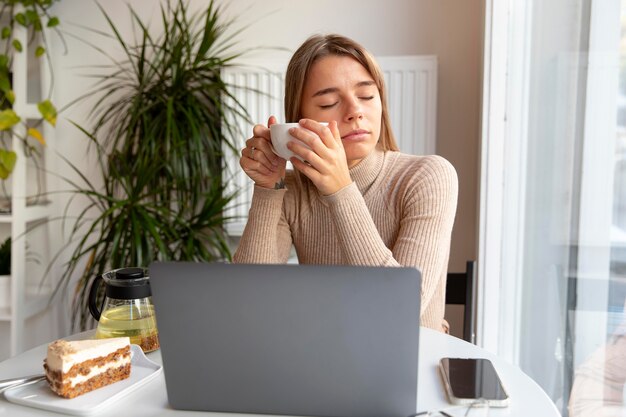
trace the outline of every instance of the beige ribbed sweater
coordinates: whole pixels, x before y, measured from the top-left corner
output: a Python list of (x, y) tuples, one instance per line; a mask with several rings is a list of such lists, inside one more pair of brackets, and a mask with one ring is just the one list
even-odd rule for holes
[(349, 171), (354, 182), (331, 196), (322, 196), (311, 182), (301, 174), (288, 171), (286, 177), (286, 189), (277, 190), (255, 187), (247, 224), (234, 257), (234, 263), (286, 263), (293, 243), (300, 264), (337, 264), (383, 266), (412, 266), (422, 270), (421, 325), (442, 331), (445, 300), (445, 285), (452, 227), (456, 211), (458, 184), (455, 168), (440, 156), (417, 156), (374, 150), (370, 155)]

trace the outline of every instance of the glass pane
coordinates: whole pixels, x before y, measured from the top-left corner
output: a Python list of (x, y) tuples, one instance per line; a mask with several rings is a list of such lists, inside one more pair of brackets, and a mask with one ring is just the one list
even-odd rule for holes
[[(612, 136), (607, 147), (610, 157), (606, 166), (612, 186), (606, 189), (606, 199), (609, 212), (609, 228), (606, 248), (586, 248), (587, 253), (594, 249), (596, 258), (607, 263), (605, 270), (600, 263), (601, 276), (579, 277), (575, 294), (577, 298), (595, 299), (583, 306), (573, 304), (577, 320), (587, 316), (597, 327), (596, 331), (590, 330), (585, 332), (603, 336), (597, 345), (586, 351), (585, 357), (575, 358), (569, 407), (569, 415), (575, 417), (591, 415), (618, 416), (624, 415), (624, 383), (626, 378), (626, 317), (623, 313), (626, 296), (626, 127), (626, 1), (622, 0), (619, 22), (619, 36), (613, 49), (616, 58), (611, 76), (615, 76), (615, 111), (611, 127)], [(588, 336), (575, 327), (572, 333), (571, 351), (576, 355), (583, 338)], [(610, 27), (611, 23), (609, 19), (596, 22), (592, 21), (591, 25), (602, 23)], [(598, 27), (591, 26), (590, 30), (597, 31)], [(586, 288), (588, 295), (582, 295)]]
[[(564, 352), (569, 340), (565, 325), (568, 319), (568, 277), (571, 273), (572, 242), (575, 238), (575, 232), (572, 228), (576, 214), (577, 187), (579, 183), (576, 156), (582, 132), (584, 109), (580, 105), (585, 89), (584, 81), (586, 61), (584, 31), (580, 24), (585, 20), (586, 11), (581, 3), (558, 1), (547, 7), (533, 8), (531, 56), (529, 79), (528, 128), (526, 170), (525, 209), (523, 247), (521, 338), (519, 344), (519, 363), (523, 370), (539, 384), (553, 400), (561, 412), (566, 411), (571, 381), (572, 357)], [(541, 34), (551, 33), (548, 40)]]
[[(524, 160), (524, 219), (507, 219), (522, 228), (522, 265), (521, 280), (521, 326), (518, 356), (521, 369), (538, 382), (555, 403), (564, 416), (625, 416), (626, 346), (626, 319), (623, 308), (626, 298), (626, 0), (622, 0), (620, 21), (619, 2), (604, 2), (556, 0), (552, 2), (533, 2), (532, 33), (529, 56), (529, 92), (527, 109), (527, 156)], [(506, 242), (502, 245), (517, 247), (518, 242)]]
[(28, 73), (27, 80), (27, 103), (35, 104), (41, 101), (43, 96), (42, 87), (42, 65), (45, 55), (37, 58), (36, 53), (37, 48), (42, 44), (41, 39), (41, 34), (38, 32), (34, 33), (31, 27), (28, 34), (27, 57), (27, 69)]

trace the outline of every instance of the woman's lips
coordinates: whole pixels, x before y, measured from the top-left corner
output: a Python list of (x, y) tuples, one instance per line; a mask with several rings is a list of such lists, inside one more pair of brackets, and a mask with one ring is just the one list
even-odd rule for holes
[(361, 129), (357, 129), (352, 131), (341, 137), (342, 140), (348, 140), (352, 141), (363, 140), (367, 139), (369, 132), (366, 130)]

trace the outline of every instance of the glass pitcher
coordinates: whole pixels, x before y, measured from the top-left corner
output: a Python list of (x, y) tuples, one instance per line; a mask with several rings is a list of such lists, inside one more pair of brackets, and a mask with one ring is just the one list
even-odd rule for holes
[[(154, 308), (151, 298), (151, 291), (147, 269), (134, 267), (117, 269), (96, 277), (92, 283), (89, 296), (89, 308), (92, 315), (98, 322), (95, 338), (129, 337), (131, 343), (139, 345), (145, 353), (160, 348)], [(97, 308), (96, 302), (99, 286), (103, 280), (105, 284), (105, 296), (100, 309)]]

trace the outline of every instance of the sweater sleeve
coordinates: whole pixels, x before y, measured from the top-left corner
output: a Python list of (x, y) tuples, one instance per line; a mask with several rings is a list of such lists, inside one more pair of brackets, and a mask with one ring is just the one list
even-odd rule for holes
[(414, 177), (416, 181), (408, 188), (401, 219), (400, 232), (393, 249), (395, 255), (401, 264), (414, 266), (422, 271), (422, 311), (428, 309), (430, 303), (444, 302), (444, 300), (435, 300), (434, 294), (441, 282), (445, 283), (449, 259), (452, 230), (456, 212), (458, 193), (458, 180), (455, 168), (446, 159), (436, 156), (429, 156)]
[(283, 203), (286, 189), (273, 190), (255, 186), (247, 222), (239, 244), (233, 258), (234, 263), (264, 263), (271, 264), (286, 263), (290, 253), (292, 238), (289, 226), (284, 216)]
[(338, 236), (341, 249), (344, 258), (349, 265), (379, 266), (401, 266), (394, 258), (391, 250), (387, 248), (382, 240), (361, 193), (354, 182), (331, 195), (322, 197), (329, 205), (332, 215), (332, 219)]
[(354, 265), (403, 266), (417, 267), (422, 273), (422, 311), (425, 311), (433, 300), (437, 287), (446, 274), (450, 248), (451, 233), (457, 205), (458, 183), (456, 172), (452, 165), (442, 157), (430, 156), (422, 159), (414, 168), (410, 180), (400, 185), (405, 190), (398, 190), (404, 195), (399, 209), (400, 221), (398, 235), (392, 248), (387, 248), (380, 236), (362, 196), (354, 183), (334, 194), (326, 197), (333, 214), (334, 225), (338, 234), (342, 251), (347, 262)]

